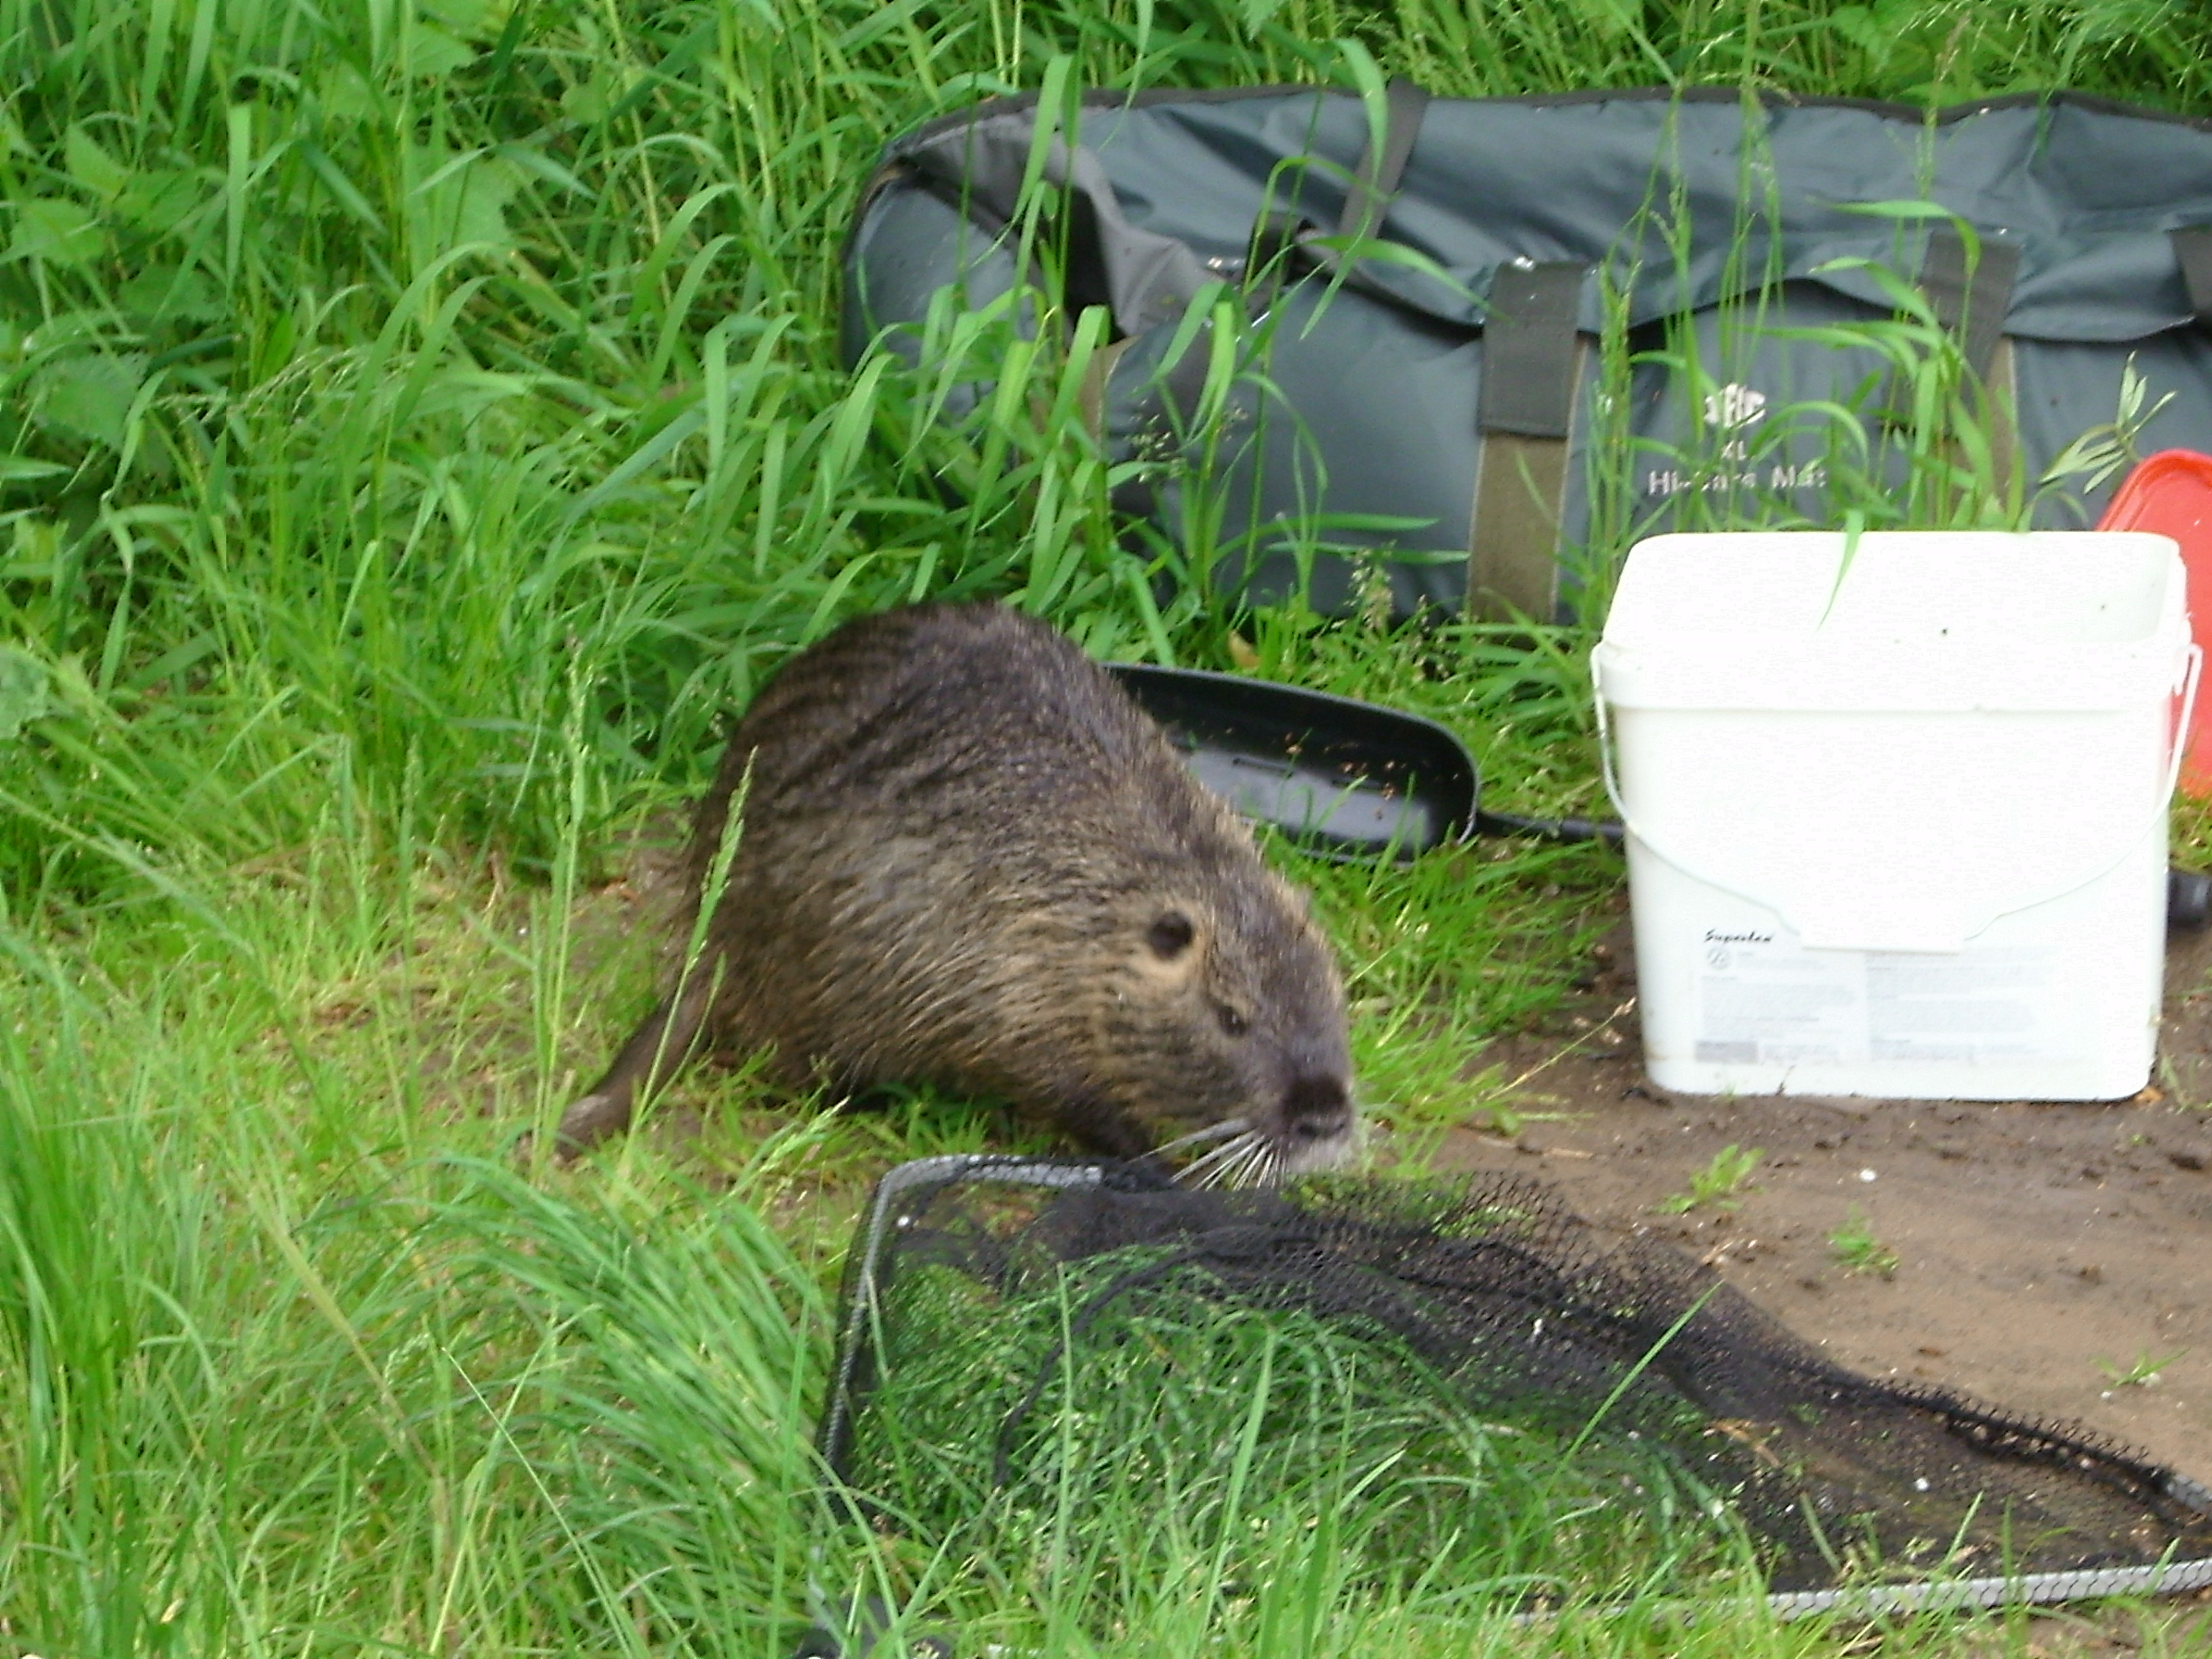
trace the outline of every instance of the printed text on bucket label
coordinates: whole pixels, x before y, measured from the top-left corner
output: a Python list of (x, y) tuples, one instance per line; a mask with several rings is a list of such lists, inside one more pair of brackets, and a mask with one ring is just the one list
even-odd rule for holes
[(1695, 1058), (1709, 1064), (1829, 1064), (1884, 1060), (2034, 1060), (2050, 1058), (2047, 1034), (2070, 1029), (2059, 1001), (2064, 984), (2047, 947), (2034, 945), (1980, 947), (1952, 953), (1808, 950), (1786, 933), (1708, 928), (1700, 939)]

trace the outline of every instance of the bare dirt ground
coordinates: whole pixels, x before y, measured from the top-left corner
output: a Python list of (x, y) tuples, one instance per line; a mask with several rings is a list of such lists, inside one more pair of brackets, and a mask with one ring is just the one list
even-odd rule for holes
[[(1502, 1067), (1516, 1109), (1531, 1115), (1518, 1136), (1455, 1131), (1437, 1160), (1442, 1168), (1510, 1170), (1548, 1179), (1589, 1219), (1616, 1229), (1649, 1228), (1707, 1261), (1756, 1302), (1853, 1370), (1947, 1385), (2027, 1415), (2083, 1423), (2212, 1485), (2212, 934), (2177, 934), (2170, 950), (2159, 1083), (2131, 1102), (2094, 1104), (1669, 1096), (1645, 1081), (1634, 1008), (1633, 954), (1625, 923), (1601, 948), (1588, 992), (1541, 1030), (1496, 1042), (1474, 1064)], [(1729, 1144), (1765, 1153), (1731, 1214), (1705, 1206), (1681, 1216), (1656, 1211)], [(1856, 1207), (1899, 1262), (1892, 1276), (1848, 1270), (1828, 1242)], [(2140, 1363), (2157, 1364), (2154, 1382), (2117, 1382)]]

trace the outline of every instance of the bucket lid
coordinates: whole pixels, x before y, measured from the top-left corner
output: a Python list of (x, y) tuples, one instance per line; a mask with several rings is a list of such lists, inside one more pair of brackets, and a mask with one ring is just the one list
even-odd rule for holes
[[(2171, 449), (2150, 456), (2130, 474), (2115, 495), (2098, 527), (2102, 530), (2148, 532), (2172, 537), (2187, 570), (2188, 609), (2199, 647), (2212, 641), (2212, 455)], [(2180, 776), (2183, 791), (2198, 799), (2212, 798), (2212, 700), (2199, 698)]]
[(1838, 532), (1665, 534), (1642, 541), (1629, 554), (1596, 653), (1607, 701), (1622, 707), (1838, 710), (2089, 709), (2135, 706), (2173, 687), (2189, 640), (2183, 563), (2170, 538), (2135, 532)]

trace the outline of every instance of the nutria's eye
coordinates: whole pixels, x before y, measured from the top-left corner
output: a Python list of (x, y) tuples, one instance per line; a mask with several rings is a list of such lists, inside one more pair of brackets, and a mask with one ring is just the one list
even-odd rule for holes
[(1230, 1037), (1239, 1037), (1245, 1034), (1248, 1028), (1246, 1018), (1236, 1010), (1225, 1005), (1217, 1005), (1217, 1014), (1222, 1030)]
[(1153, 953), (1163, 960), (1172, 960), (1190, 946), (1194, 936), (1194, 928), (1190, 920), (1180, 912), (1170, 911), (1161, 914), (1152, 924), (1147, 933), (1147, 942)]

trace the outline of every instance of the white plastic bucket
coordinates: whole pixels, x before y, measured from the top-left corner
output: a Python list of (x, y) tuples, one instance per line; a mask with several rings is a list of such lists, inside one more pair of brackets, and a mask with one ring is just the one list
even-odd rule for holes
[(2166, 805), (2198, 668), (2184, 603), (2185, 568), (2170, 538), (2133, 533), (1887, 532), (1838, 532), (1662, 535), (1631, 550), (1593, 664), (1609, 788), (1626, 825), (1646, 1067), (1656, 1084), (1675, 1091), (2004, 1099), (2115, 1099), (2143, 1087), (2154, 1057), (2161, 987), (2167, 845)]

